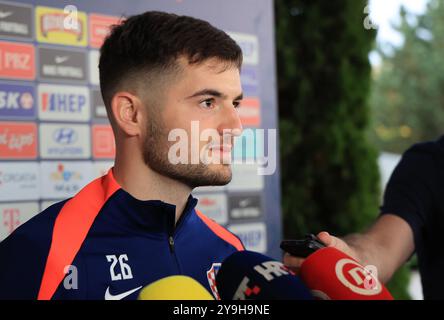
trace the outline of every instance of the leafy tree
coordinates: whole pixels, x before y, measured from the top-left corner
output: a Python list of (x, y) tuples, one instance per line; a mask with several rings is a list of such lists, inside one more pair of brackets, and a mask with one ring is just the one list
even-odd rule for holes
[[(364, 9), (367, 4), (365, 0), (275, 0), (280, 132), (284, 234), (285, 238), (298, 238), (309, 232), (315, 233), (321, 230), (329, 230), (332, 234), (343, 235), (361, 230), (372, 222), (378, 213), (380, 197), (377, 152), (369, 143), (367, 134), (369, 119), (368, 97), (371, 83), (371, 68), (368, 57), (375, 39), (375, 30), (364, 29)], [(399, 283), (394, 295), (405, 299), (405, 281)]]
[(444, 43), (442, 39), (444, 35), (444, 0), (434, 0), (429, 2), (425, 14), (416, 17), (408, 13), (403, 7), (400, 12), (400, 22), (396, 29), (402, 34), (404, 41), (400, 47), (378, 48), (382, 58), (382, 63), (379, 69), (374, 74), (374, 85), (371, 97), (371, 105), (374, 116), (371, 137), (381, 150), (399, 153), (403, 152), (414, 143), (427, 140), (433, 140), (444, 133)]

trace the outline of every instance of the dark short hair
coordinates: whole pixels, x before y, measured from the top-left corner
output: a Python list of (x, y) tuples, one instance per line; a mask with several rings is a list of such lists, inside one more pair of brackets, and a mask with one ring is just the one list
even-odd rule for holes
[(151, 11), (132, 16), (112, 28), (110, 33), (104, 42), (100, 50), (100, 59), (99, 64), (101, 93), (108, 110), (113, 95), (120, 89), (120, 85), (129, 79), (144, 80), (139, 78), (146, 76), (151, 72), (157, 71), (158, 76), (177, 66), (177, 59), (182, 56), (188, 59), (189, 64), (197, 64), (212, 58), (217, 58), (231, 66), (235, 66), (240, 70), (242, 62), (242, 53), (240, 47), (225, 32), (214, 27), (206, 21), (187, 16), (182, 16), (164, 12)]

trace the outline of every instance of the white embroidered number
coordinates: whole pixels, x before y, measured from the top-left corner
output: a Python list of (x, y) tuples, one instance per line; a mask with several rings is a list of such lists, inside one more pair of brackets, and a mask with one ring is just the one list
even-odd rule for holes
[[(126, 263), (124, 262), (128, 262), (128, 256), (125, 254), (123, 254), (118, 256), (114, 255), (107, 255), (106, 257), (108, 262), (111, 262), (110, 270), (111, 280), (114, 281), (132, 279), (133, 277), (131, 267)], [(118, 262), (120, 267), (120, 272), (116, 271), (116, 266)]]
[(121, 274), (122, 272), (123, 279), (132, 279), (133, 277), (131, 267), (126, 263), (124, 261), (128, 262), (128, 258), (126, 254), (119, 256), (119, 261), (121, 269)]

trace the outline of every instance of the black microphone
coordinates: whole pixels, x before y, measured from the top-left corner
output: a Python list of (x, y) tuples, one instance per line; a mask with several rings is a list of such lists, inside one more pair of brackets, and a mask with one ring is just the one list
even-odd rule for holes
[(295, 274), (280, 262), (259, 253), (248, 251), (237, 251), (224, 260), (216, 277), (216, 284), (221, 300), (312, 300), (313, 298), (309, 290)]

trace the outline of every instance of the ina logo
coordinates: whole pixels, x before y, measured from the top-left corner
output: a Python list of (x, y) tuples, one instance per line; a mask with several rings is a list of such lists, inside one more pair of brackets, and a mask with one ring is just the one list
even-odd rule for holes
[(57, 169), (57, 171), (51, 174), (51, 178), (56, 181), (61, 181), (68, 182), (72, 180), (79, 180), (82, 178), (80, 173), (74, 171), (70, 171), (66, 170), (63, 164), (58, 164)]

